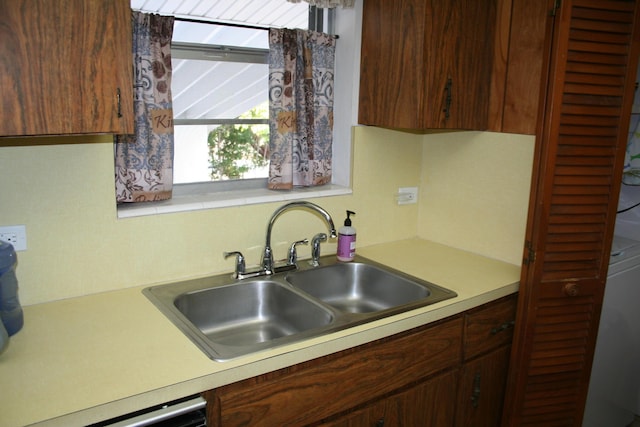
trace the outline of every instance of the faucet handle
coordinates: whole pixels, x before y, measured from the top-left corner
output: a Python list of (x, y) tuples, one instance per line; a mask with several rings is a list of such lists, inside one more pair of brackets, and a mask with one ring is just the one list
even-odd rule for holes
[(235, 256), (236, 258), (235, 269), (235, 277), (238, 278), (240, 274), (245, 274), (246, 267), (245, 266), (245, 258), (241, 252), (239, 251), (232, 251), (230, 252), (224, 252), (223, 255), (225, 259), (231, 256)]
[(294, 242), (291, 246), (289, 250), (288, 263), (288, 265), (295, 265), (297, 261), (297, 255), (296, 246), (302, 244), (306, 245), (310, 242), (309, 241), (306, 237), (305, 239)]

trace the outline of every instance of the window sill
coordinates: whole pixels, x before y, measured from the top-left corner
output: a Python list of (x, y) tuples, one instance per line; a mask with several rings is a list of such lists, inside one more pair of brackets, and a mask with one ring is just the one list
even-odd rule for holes
[(245, 190), (236, 190), (213, 193), (185, 195), (175, 195), (171, 200), (147, 203), (122, 204), (117, 207), (118, 218), (125, 218), (202, 210), (276, 202), (283, 202), (311, 198), (347, 195), (352, 194), (351, 188), (332, 184), (317, 188), (303, 188), (290, 191), (275, 191), (264, 188)]

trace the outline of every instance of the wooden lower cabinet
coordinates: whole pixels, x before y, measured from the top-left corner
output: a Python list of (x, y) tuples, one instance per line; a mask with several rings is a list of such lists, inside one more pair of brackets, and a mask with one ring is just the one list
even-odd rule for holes
[(365, 407), (331, 421), (319, 424), (322, 427), (374, 427), (415, 426), (450, 427), (455, 414), (455, 396), (458, 371), (454, 370), (427, 380), (391, 395)]
[(381, 427), (391, 425), (387, 423), (386, 417), (387, 409), (386, 410), (387, 402), (385, 401), (379, 401), (359, 409), (354, 409), (353, 411), (341, 416), (337, 417), (337, 419), (325, 422), (322, 422), (317, 426), (322, 427), (360, 427), (364, 426), (371, 427)]
[(510, 351), (511, 346), (504, 346), (492, 352), (464, 364), (461, 373), (458, 394), (456, 421), (456, 427), (495, 427), (500, 425), (506, 381)]
[[(487, 304), (478, 309), (409, 331), (276, 371), (231, 384), (206, 392), (208, 425), (212, 427), (271, 426), (372, 427), (407, 426), (444, 427), (498, 425), (491, 424), (502, 405), (504, 381), (506, 376), (511, 328), (501, 326), (511, 321), (505, 318), (505, 308), (515, 306), (515, 297)], [(482, 393), (478, 401), (480, 409), (474, 407), (469, 396), (474, 394), (476, 372), (480, 372)], [(482, 340), (483, 346), (474, 346), (471, 342), (481, 342), (476, 334), (487, 334), (490, 338)]]
[(499, 427), (502, 413), (504, 393), (508, 371), (511, 343), (515, 320), (517, 300), (515, 296), (509, 296), (469, 311), (464, 315), (465, 321), (463, 345), (463, 360), (459, 384), (455, 427)]

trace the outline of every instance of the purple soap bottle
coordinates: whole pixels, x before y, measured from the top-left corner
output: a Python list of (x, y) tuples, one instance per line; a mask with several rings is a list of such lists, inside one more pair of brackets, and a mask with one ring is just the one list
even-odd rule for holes
[(356, 248), (356, 229), (352, 225), (350, 218), (350, 215), (355, 215), (355, 212), (346, 210), (347, 217), (344, 222), (344, 226), (338, 230), (337, 259), (342, 262), (349, 262), (354, 260)]

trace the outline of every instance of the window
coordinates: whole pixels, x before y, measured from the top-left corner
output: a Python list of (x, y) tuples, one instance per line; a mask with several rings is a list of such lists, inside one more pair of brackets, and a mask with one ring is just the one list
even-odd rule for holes
[[(132, 9), (175, 16), (174, 33), (174, 64), (172, 88), (176, 129), (176, 173), (173, 199), (155, 204), (118, 206), (119, 218), (174, 212), (327, 196), (350, 194), (351, 158), (351, 129), (355, 122), (359, 55), (359, 39), (361, 6), (357, 3), (355, 10), (332, 10), (314, 14), (306, 2), (290, 3), (284, 0), (244, 0), (233, 2), (222, 2), (167, 0), (156, 2), (145, 0), (131, 0)], [(222, 114), (197, 117), (194, 109), (187, 115), (178, 97), (180, 92), (194, 85), (197, 77), (190, 78), (186, 72), (194, 65), (203, 67), (228, 66), (234, 62), (220, 60), (235, 56), (245, 58), (234, 65), (264, 67), (264, 90), (267, 91), (267, 73), (266, 55), (268, 48), (267, 27), (307, 28), (311, 20), (312, 26), (326, 32), (341, 34), (337, 45), (334, 136), (333, 183), (320, 189), (297, 189), (291, 192), (274, 192), (266, 189), (266, 178), (256, 178), (202, 182), (202, 177), (209, 179), (209, 156), (203, 134), (208, 135), (206, 128), (245, 119), (249, 123), (263, 119), (246, 119), (251, 109), (259, 103)], [(229, 29), (242, 33), (241, 42), (234, 38)], [(189, 66), (181, 67), (177, 61), (191, 61)], [(199, 141), (196, 135), (200, 126), (204, 126)], [(251, 37), (247, 33), (264, 34), (261, 42), (259, 36)], [(188, 156), (189, 151), (197, 151), (201, 154)], [(222, 97), (208, 95), (209, 101)], [(263, 54), (263, 60), (256, 59)]]
[(175, 21), (172, 47), (173, 75), (172, 87), (174, 111), (175, 145), (174, 183), (184, 183), (247, 178), (265, 178), (267, 174), (265, 154), (268, 141), (268, 31), (264, 29), (181, 21)]
[[(179, 19), (175, 21), (172, 48), (173, 74), (172, 88), (174, 115), (175, 139), (174, 184), (266, 178), (268, 174), (268, 147), (269, 141), (268, 112), (268, 29), (256, 26), (205, 22)], [(296, 23), (296, 28), (308, 28), (307, 23), (311, 20), (310, 28), (323, 24), (323, 14), (315, 14), (318, 9), (305, 6), (290, 9), (286, 20)], [(260, 16), (280, 10), (283, 3), (277, 3), (278, 7), (270, 6), (274, 11), (260, 10)]]

